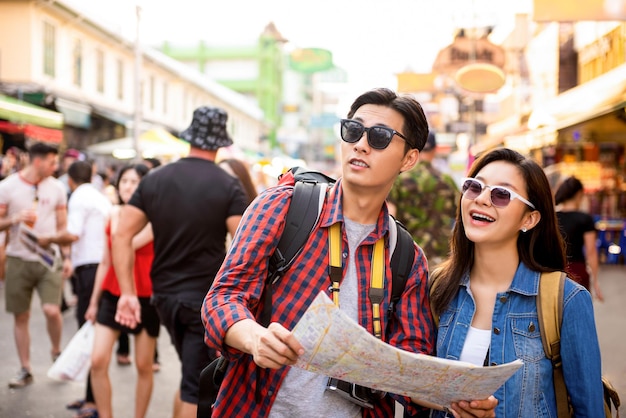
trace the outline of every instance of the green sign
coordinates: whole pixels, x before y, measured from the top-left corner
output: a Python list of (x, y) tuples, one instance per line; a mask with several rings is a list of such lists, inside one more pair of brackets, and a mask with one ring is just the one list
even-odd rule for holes
[(332, 53), (328, 50), (317, 48), (301, 48), (303, 49), (298, 49), (292, 52), (289, 57), (289, 65), (291, 69), (298, 72), (310, 74), (313, 73), (327, 70), (333, 68)]

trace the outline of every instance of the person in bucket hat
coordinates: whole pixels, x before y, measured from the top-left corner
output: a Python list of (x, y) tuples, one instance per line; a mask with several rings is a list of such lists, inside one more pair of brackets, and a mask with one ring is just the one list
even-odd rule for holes
[(193, 119), (190, 126), (181, 133), (181, 138), (190, 143), (190, 146), (204, 150), (216, 150), (222, 147), (230, 146), (234, 143), (227, 132), (226, 126), (228, 115), (223, 109), (214, 107), (203, 106), (196, 109), (193, 114)]
[(123, 325), (134, 328), (140, 319), (140, 306), (133, 284), (134, 252), (132, 248), (133, 237), (150, 221), (154, 232), (154, 259), (151, 272), (153, 291), (153, 303), (174, 344), (182, 366), (181, 380), (174, 409), (180, 418), (196, 418), (197, 410), (200, 372), (218, 355), (204, 344), (200, 309), (204, 298), (225, 256), (226, 233), (234, 235), (248, 201), (240, 181), (215, 164), (217, 150), (233, 143), (226, 130), (227, 114), (223, 109), (204, 106), (194, 110), (192, 123), (180, 136), (191, 144), (189, 156), (155, 169), (143, 178), (130, 200), (122, 209), (118, 228), (113, 236), (112, 257), (121, 292), (117, 307), (116, 320)]

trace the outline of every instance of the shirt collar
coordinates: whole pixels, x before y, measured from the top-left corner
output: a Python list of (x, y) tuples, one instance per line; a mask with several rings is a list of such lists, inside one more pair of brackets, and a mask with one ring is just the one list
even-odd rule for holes
[[(512, 282), (509, 288), (509, 291), (528, 296), (535, 296), (538, 294), (538, 290), (540, 273), (531, 270), (522, 262), (520, 262), (517, 269)], [(460, 285), (469, 288), (469, 272), (466, 272), (461, 280)]]
[[(333, 224), (339, 222), (344, 222), (343, 207), (343, 195), (342, 180), (340, 177), (335, 184), (330, 188), (327, 194), (325, 203), (320, 218), (320, 226), (325, 227), (329, 227)], [(374, 231), (363, 242), (367, 244), (372, 244), (382, 236), (388, 232), (389, 228), (389, 212), (385, 201), (380, 212)]]

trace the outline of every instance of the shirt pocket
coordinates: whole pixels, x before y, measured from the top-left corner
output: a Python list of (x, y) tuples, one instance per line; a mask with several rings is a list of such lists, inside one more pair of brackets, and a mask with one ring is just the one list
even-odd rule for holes
[(540, 331), (536, 314), (519, 317), (515, 317), (511, 319), (511, 326), (516, 357), (526, 362), (537, 362), (545, 358)]

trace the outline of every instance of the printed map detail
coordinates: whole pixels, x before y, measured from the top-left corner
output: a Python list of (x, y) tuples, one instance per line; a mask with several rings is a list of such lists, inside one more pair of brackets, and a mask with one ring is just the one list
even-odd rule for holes
[(522, 360), (491, 367), (481, 367), (468, 363), (408, 352), (391, 346), (379, 340), (362, 327), (346, 316), (322, 291), (316, 298), (293, 330), (295, 337), (304, 346), (305, 352), (299, 359), (295, 366), (310, 371), (368, 387), (425, 401), (432, 407), (447, 408), (454, 402), (461, 400), (484, 399), (491, 395), (511, 376), (522, 366)]

